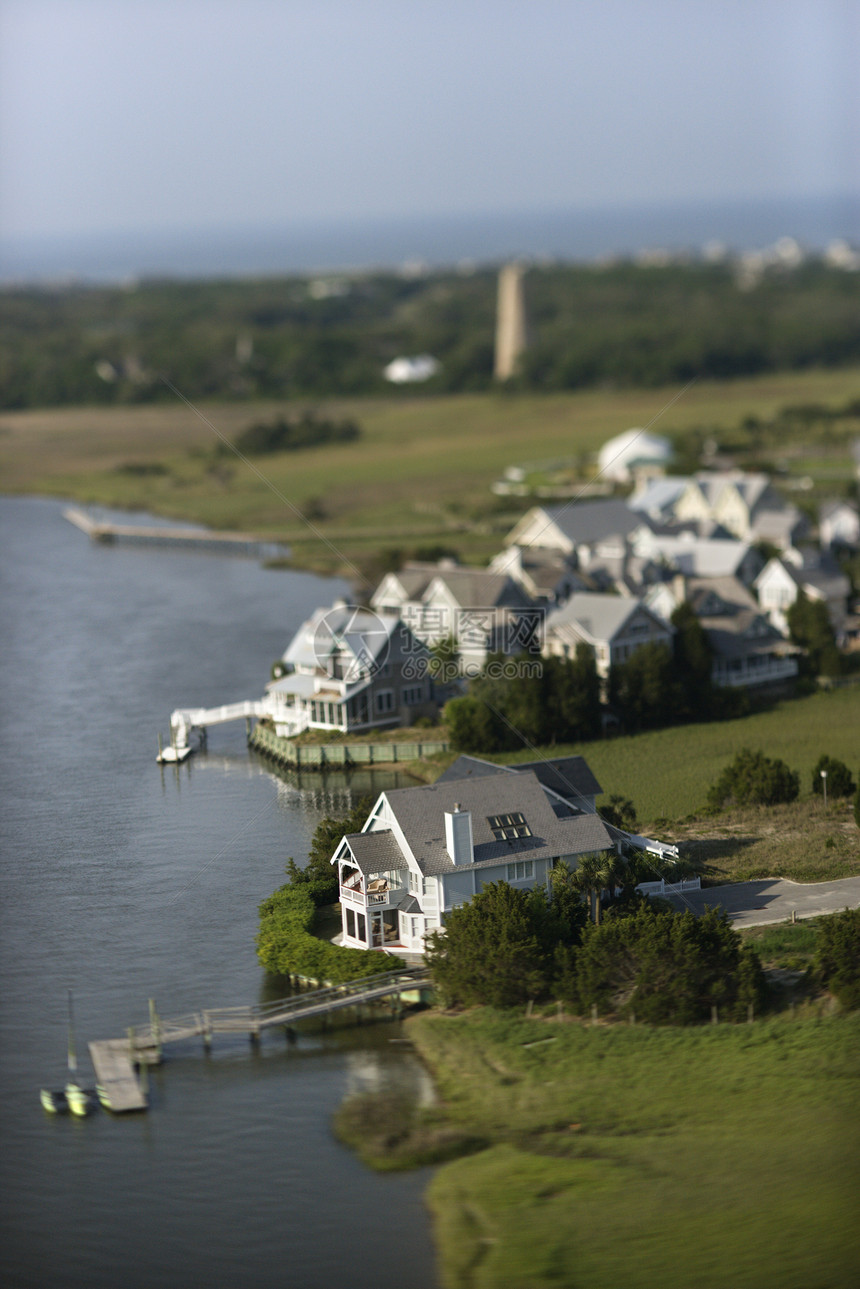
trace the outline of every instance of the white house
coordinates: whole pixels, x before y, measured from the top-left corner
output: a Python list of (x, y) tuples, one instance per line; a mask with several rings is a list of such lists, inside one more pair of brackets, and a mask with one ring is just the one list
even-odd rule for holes
[(574, 502), (564, 505), (534, 507), (519, 521), (507, 538), (507, 545), (537, 548), (551, 548), (571, 557), (578, 567), (586, 566), (598, 548), (605, 542), (622, 541), (648, 522), (643, 515), (634, 513), (623, 500), (612, 499)]
[(339, 603), (328, 609), (320, 607), (297, 631), (268, 685), (264, 704), (278, 734), (290, 738), (309, 728), (343, 732), (412, 724), (417, 718), (436, 715), (437, 705), (433, 682), (428, 672), (429, 652), (396, 614), (380, 614)]
[(447, 912), (469, 901), (489, 883), (503, 880), (520, 889), (547, 885), (551, 868), (562, 858), (574, 866), (581, 855), (614, 848), (613, 838), (599, 815), (574, 807), (540, 782), (534, 770), (488, 767), (489, 772), (478, 777), (465, 776), (429, 785), (382, 792), (360, 833), (343, 836), (331, 861), (338, 864), (343, 944), (350, 947), (423, 952), (425, 934), (443, 927)]
[(757, 687), (783, 685), (797, 677), (799, 649), (788, 642), (762, 612), (754, 596), (740, 580), (734, 577), (698, 578), (680, 575), (654, 589), (647, 597), (648, 606), (668, 621), (679, 604), (686, 602), (693, 608), (707, 636), (712, 652), (712, 680), (715, 685), (726, 687)]
[(458, 565), (443, 560), (438, 566), (408, 565), (400, 572), (386, 575), (371, 598), (371, 604), (379, 613), (397, 611), (413, 635), (429, 647), (452, 636), (459, 649), (461, 669), (468, 674), (479, 671), (490, 653), (497, 651), (514, 655), (524, 649), (539, 653), (541, 646), (534, 647), (535, 633), (540, 633), (543, 617), (530, 595), (506, 573)]
[(440, 368), (439, 361), (428, 353), (414, 356), (400, 356), (391, 361), (383, 370), (383, 375), (387, 381), (398, 384), (411, 383), (421, 383), (433, 377)]
[(777, 629), (788, 635), (787, 610), (795, 602), (802, 591), (808, 599), (825, 602), (838, 643), (848, 615), (848, 597), (850, 593), (850, 582), (833, 557), (825, 553), (791, 550), (781, 558), (771, 559), (755, 580), (755, 589), (761, 606)]
[(714, 520), (740, 539), (752, 541), (767, 541), (785, 548), (801, 538), (807, 530), (806, 521), (796, 507), (787, 504), (773, 488), (767, 475), (734, 470), (721, 472), (701, 472), (690, 478), (674, 505), (675, 520)]
[(598, 453), (598, 471), (602, 478), (628, 484), (636, 471), (653, 470), (664, 472), (672, 457), (672, 446), (667, 438), (651, 434), (642, 428), (632, 428), (606, 442)]
[(701, 538), (689, 533), (667, 535), (642, 529), (635, 534), (632, 545), (636, 554), (662, 564), (668, 569), (699, 577), (736, 576), (747, 585), (751, 584), (764, 565), (764, 559), (751, 543), (728, 538)]
[(595, 593), (575, 593), (563, 606), (553, 611), (547, 618), (545, 652), (551, 655), (574, 657), (580, 644), (590, 646), (594, 651), (598, 674), (605, 680), (612, 666), (627, 661), (637, 648), (649, 643), (664, 644), (671, 649), (675, 629), (637, 598)]
[(822, 505), (819, 514), (819, 535), (821, 546), (825, 548), (844, 547), (853, 549), (860, 546), (860, 515), (856, 506), (844, 501), (830, 501)]

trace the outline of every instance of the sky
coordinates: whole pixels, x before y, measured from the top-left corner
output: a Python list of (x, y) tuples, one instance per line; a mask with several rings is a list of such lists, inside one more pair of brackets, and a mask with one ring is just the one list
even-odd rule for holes
[(218, 229), (383, 217), (446, 215), (824, 195), (860, 189), (860, 0), (403, 0), (0, 0), (0, 235), (76, 235), (118, 230)]

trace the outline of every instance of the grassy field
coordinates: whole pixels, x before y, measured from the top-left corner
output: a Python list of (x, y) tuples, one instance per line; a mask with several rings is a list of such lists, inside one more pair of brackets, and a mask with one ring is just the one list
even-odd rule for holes
[(544, 1286), (575, 1286), (579, 1289), (690, 1289), (847, 1289), (855, 1284), (860, 1257), (860, 1229), (856, 1221), (860, 1127), (856, 1113), (860, 1062), (860, 1015), (816, 1015), (811, 1009), (750, 1025), (663, 1029), (518, 1018), (478, 1010), (455, 1018), (429, 1013), (409, 1021), (409, 1031), (436, 1081), (442, 1104), (429, 1114), (438, 1132), (486, 1143), (487, 1149), (439, 1168), (428, 1188), (444, 1282), (448, 1289), (540, 1289)]
[[(234, 403), (203, 407), (200, 415), (186, 405), (5, 412), (0, 419), (0, 464), (4, 491), (38, 493), (128, 509), (140, 508), (225, 529), (249, 531), (291, 542), (296, 564), (327, 571), (351, 571), (385, 548), (414, 548), (416, 544), (442, 542), (457, 549), (464, 559), (483, 560), (496, 551), (516, 518), (518, 503), (492, 496), (489, 485), (512, 463), (574, 457), (589, 478), (593, 454), (606, 439), (630, 426), (656, 423), (662, 433), (702, 425), (730, 428), (749, 415), (768, 417), (787, 404), (818, 402), (836, 406), (860, 394), (860, 369), (783, 374), (721, 383), (697, 383), (660, 416), (678, 391), (589, 391), (541, 396), (493, 394), (332, 401), (315, 408), (320, 414), (357, 419), (365, 434), (357, 443), (254, 458), (254, 470), (236, 458), (213, 455), (222, 435), (231, 441), (248, 423), (298, 409), (290, 404)], [(306, 528), (296, 510), (311, 516), (316, 533)], [(335, 555), (316, 535), (322, 534), (338, 549)]]

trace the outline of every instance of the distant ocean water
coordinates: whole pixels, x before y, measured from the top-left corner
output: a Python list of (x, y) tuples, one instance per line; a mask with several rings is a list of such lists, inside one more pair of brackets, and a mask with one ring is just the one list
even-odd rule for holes
[(601, 257), (631, 255), (648, 248), (697, 251), (710, 241), (719, 241), (735, 252), (762, 247), (788, 235), (810, 250), (820, 250), (837, 238), (860, 242), (860, 193), (826, 197), (580, 210), (326, 221), (238, 228), (147, 231), (61, 237), (27, 236), (0, 238), (0, 282), (52, 282), (74, 280), (116, 282), (143, 277), (191, 278), (299, 274), (423, 265), (431, 267), (495, 263), (517, 257), (591, 261)]

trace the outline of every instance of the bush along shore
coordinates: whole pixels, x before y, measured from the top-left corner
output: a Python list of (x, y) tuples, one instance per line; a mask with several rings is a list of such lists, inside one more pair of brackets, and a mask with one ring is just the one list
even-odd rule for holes
[(320, 821), (312, 839), (307, 865), (301, 869), (291, 857), (285, 867), (290, 881), (263, 901), (259, 908), (260, 921), (256, 944), (258, 957), (263, 967), (272, 974), (299, 977), (306, 981), (335, 984), (375, 975), (405, 966), (403, 960), (390, 954), (370, 952), (336, 945), (315, 934), (324, 916), (324, 912), (338, 897), (337, 871), (329, 862), (342, 835), (360, 830), (370, 808), (370, 798), (361, 797), (346, 818), (329, 816)]

